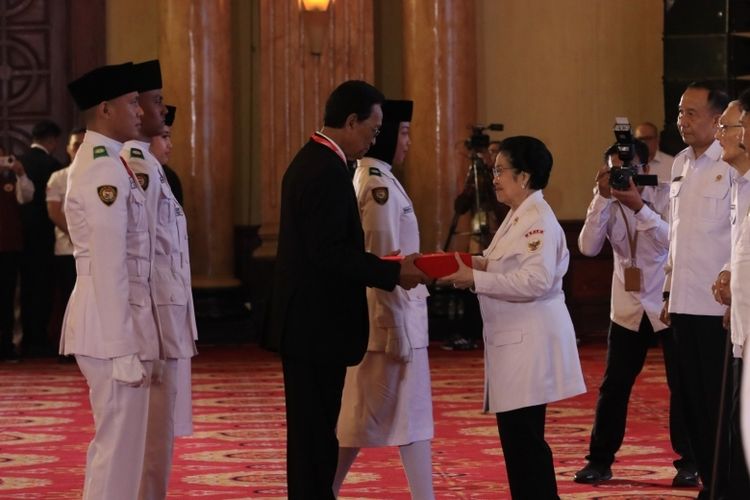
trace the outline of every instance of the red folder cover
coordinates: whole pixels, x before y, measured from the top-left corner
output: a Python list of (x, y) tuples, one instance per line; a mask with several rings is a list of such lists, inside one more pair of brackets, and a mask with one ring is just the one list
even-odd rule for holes
[[(451, 253), (442, 253), (424, 254), (415, 260), (415, 265), (427, 275), (432, 278), (437, 279), (452, 274), (458, 270), (458, 264), (455, 259), (455, 255), (452, 251)], [(472, 267), (471, 254), (463, 252), (459, 252), (460, 257), (465, 264), (470, 267)], [(396, 256), (388, 256), (382, 258), (386, 260), (402, 260), (403, 256), (400, 255)]]

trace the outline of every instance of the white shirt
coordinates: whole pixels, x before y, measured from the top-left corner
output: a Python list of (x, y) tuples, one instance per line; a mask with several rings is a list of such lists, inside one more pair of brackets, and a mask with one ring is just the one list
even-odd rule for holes
[(732, 188), (731, 225), (732, 245), (730, 263), (724, 268), (731, 272), (730, 287), (732, 298), (730, 329), (734, 357), (742, 358), (743, 354), (743, 347), (749, 333), (748, 322), (749, 318), (747, 313), (750, 302), (750, 295), (742, 284), (747, 284), (750, 277), (750, 229), (747, 215), (750, 211), (750, 171), (743, 176), (738, 176)]
[(672, 170), (672, 180), (670, 188), (671, 211), (670, 228), (670, 249), (666, 270), (665, 290), (670, 291), (669, 312), (694, 315), (723, 316), (724, 306), (716, 302), (711, 291), (711, 287), (722, 267), (730, 258), (730, 210), (731, 200), (730, 189), (734, 169), (720, 159), (722, 149), (717, 140), (700, 156), (696, 159), (692, 147), (685, 149), (676, 156)]
[(673, 179), (670, 177), (671, 173), (671, 169), (674, 161), (674, 157), (661, 151), (657, 151), (653, 159), (649, 161), (650, 173), (658, 176), (659, 183), (668, 183)]
[[(663, 305), (662, 296), (664, 272), (669, 246), (669, 184), (661, 183), (657, 186), (645, 186), (641, 195), (645, 205), (636, 213), (624, 206), (612, 198), (608, 199), (599, 195), (597, 189), (587, 212), (585, 221), (578, 239), (579, 250), (586, 256), (595, 256), (601, 251), (605, 238), (609, 240), (613, 250), (614, 262), (612, 285), (610, 319), (615, 323), (631, 331), (638, 331), (645, 311), (655, 332), (668, 328), (658, 319)], [(625, 291), (624, 269), (632, 266), (628, 231), (628, 225), (631, 239), (637, 231), (635, 266), (641, 269), (641, 292)], [(627, 227), (623, 214), (627, 219)]]
[[(60, 170), (56, 171), (51, 175), (47, 184), (46, 195), (46, 201), (60, 202), (64, 213), (64, 202), (66, 190), (68, 175), (70, 167), (67, 167)], [(54, 229), (55, 235), (55, 240), (54, 255), (73, 255), (73, 244), (69, 235), (58, 227), (56, 225)]]

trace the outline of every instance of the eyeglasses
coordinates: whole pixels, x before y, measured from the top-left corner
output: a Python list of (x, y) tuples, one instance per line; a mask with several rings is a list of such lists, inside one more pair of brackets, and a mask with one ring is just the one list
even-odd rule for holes
[(513, 170), (513, 168), (511, 167), (502, 167), (494, 166), (492, 169), (493, 176), (497, 177), (501, 176), (503, 171), (508, 170)]
[(722, 134), (727, 132), (727, 129), (734, 128), (741, 128), (744, 126), (741, 124), (733, 124), (731, 125), (719, 125), (718, 127), (718, 131)]
[(380, 133), (380, 128), (378, 127), (372, 127), (373, 137), (377, 137)]

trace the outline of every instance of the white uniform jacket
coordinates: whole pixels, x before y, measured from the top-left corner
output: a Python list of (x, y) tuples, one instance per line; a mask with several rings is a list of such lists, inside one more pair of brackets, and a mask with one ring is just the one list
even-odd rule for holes
[[(645, 310), (654, 331), (658, 331), (668, 328), (658, 319), (663, 305), (662, 292), (665, 277), (664, 272), (669, 246), (669, 183), (661, 183), (656, 186), (646, 186), (641, 194), (644, 204), (637, 214), (621, 204), (612, 198), (607, 199), (599, 195), (595, 187), (594, 198), (589, 206), (584, 224), (578, 239), (578, 245), (582, 255), (593, 256), (599, 254), (606, 238), (611, 242), (614, 258), (610, 317), (613, 322), (631, 331), (638, 331)], [(624, 270), (632, 265), (641, 269), (641, 292), (625, 291)], [(631, 239), (637, 231), (636, 254), (632, 260), (628, 231), (628, 225)], [(627, 219), (627, 227), (623, 214)]]
[(76, 283), (68, 304), (63, 322), (60, 350), (61, 354), (77, 354), (104, 359), (136, 354), (143, 360), (159, 359), (159, 336), (149, 281), (151, 264), (152, 244), (146, 210), (144, 193), (118, 157), (122, 144), (96, 132), (88, 131), (70, 169), (65, 204), (65, 215), (74, 249), (77, 272)]
[(670, 292), (669, 312), (694, 315), (719, 316), (724, 315), (725, 307), (714, 300), (711, 287), (722, 268), (730, 259), (731, 240), (730, 217), (731, 194), (730, 189), (735, 170), (720, 159), (722, 150), (717, 140), (697, 159), (691, 146), (676, 155), (672, 171), (672, 180), (670, 188), (670, 249), (666, 267), (665, 290)]
[(484, 254), (487, 264), (487, 271), (474, 270), (475, 289), (479, 299), (484, 326), (485, 358), (485, 410), (496, 413), (552, 402), (586, 392), (577, 351), (574, 329), (565, 302), (561, 281), (568, 268), (569, 255), (564, 234), (552, 210), (544, 199), (541, 190), (533, 193), (514, 211), (509, 212)]
[[(403, 255), (419, 252), (420, 245), (418, 224), (411, 201), (406, 192), (391, 171), (391, 166), (379, 160), (366, 157), (359, 161), (353, 180), (361, 215), (366, 251), (382, 256), (399, 249)], [(429, 341), (428, 332), (426, 299), (429, 294), (424, 284), (409, 290), (397, 287), (391, 292), (368, 287), (367, 293), (370, 327), (368, 351), (385, 351), (389, 330), (405, 330), (413, 349), (427, 347)]]
[(146, 207), (154, 233), (154, 261), (151, 282), (162, 332), (163, 354), (165, 358), (189, 358), (197, 353), (195, 345), (197, 334), (193, 305), (186, 219), (184, 211), (173, 195), (159, 162), (150, 152), (148, 143), (137, 141), (129, 141), (124, 144), (120, 154), (134, 172), (146, 197)]

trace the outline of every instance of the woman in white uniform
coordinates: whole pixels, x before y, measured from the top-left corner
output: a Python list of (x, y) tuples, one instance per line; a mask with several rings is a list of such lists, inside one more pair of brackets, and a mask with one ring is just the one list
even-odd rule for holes
[[(413, 499), (434, 499), (431, 463), (431, 441), (433, 433), (431, 390), (427, 351), (428, 342), (426, 298), (428, 293), (424, 284), (408, 291), (398, 287), (390, 293), (370, 287), (367, 292), (370, 328), (368, 350), (360, 364), (347, 370), (337, 431), (340, 447), (334, 490), (336, 496), (361, 447), (398, 446)], [(391, 165), (401, 165), (410, 144), (409, 131), (413, 105), (412, 101), (387, 101), (383, 105), (383, 122), (376, 143), (359, 163), (353, 180), (359, 204), (367, 251), (382, 256), (398, 251), (405, 255), (419, 251), (419, 231), (411, 200), (391, 170)]]
[(471, 288), (478, 296), (484, 323), (485, 363), (485, 410), (495, 412), (512, 498), (543, 500), (558, 498), (552, 454), (544, 436), (546, 404), (585, 392), (573, 327), (564, 299), (562, 280), (568, 268), (569, 256), (563, 231), (541, 191), (547, 185), (552, 165), (552, 156), (543, 143), (533, 137), (519, 136), (503, 140), (495, 163), (493, 183), (498, 200), (510, 206), (510, 210), (483, 256), (473, 258), (473, 269), (459, 261), (459, 271), (439, 281), (460, 288)]

